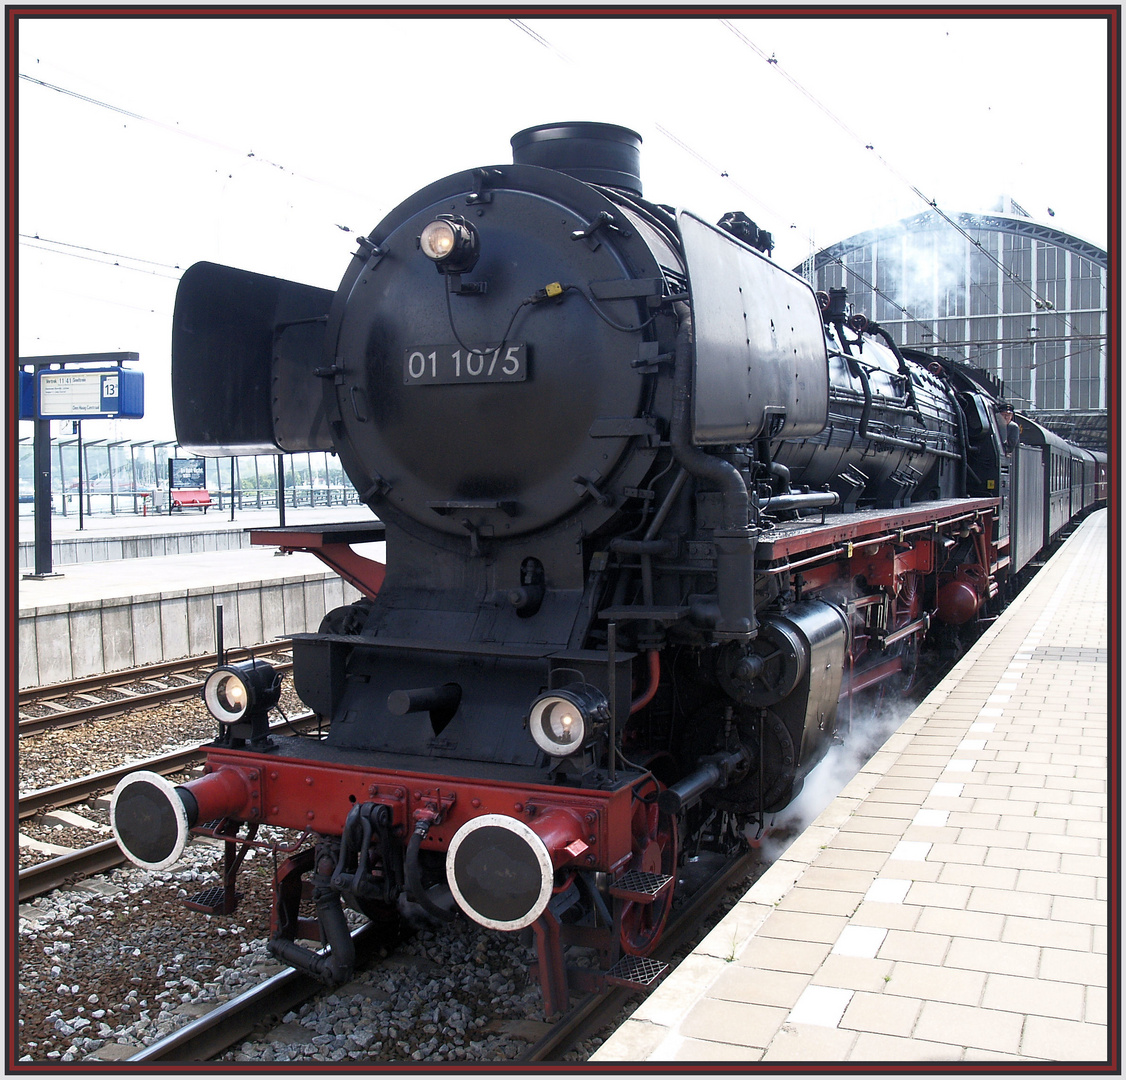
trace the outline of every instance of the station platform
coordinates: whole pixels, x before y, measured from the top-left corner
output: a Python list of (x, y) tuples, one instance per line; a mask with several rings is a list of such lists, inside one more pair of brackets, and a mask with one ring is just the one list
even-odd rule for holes
[[(18, 681), (21, 689), (215, 651), (215, 607), (223, 604), (224, 644), (229, 647), (258, 645), (297, 632), (316, 630), (325, 612), (356, 599), (360, 594), (311, 554), (296, 552), (279, 557), (274, 548), (250, 547), (246, 529), (277, 527), (279, 514), (275, 511), (238, 512), (234, 521), (217, 522), (212, 514), (86, 519), (83, 535), (77, 533), (76, 522), (53, 520), (53, 538), (60, 544), (73, 539), (84, 546), (81, 560), (55, 566), (58, 575), (39, 579), (18, 575)], [(286, 525), (300, 526), (374, 520), (367, 506), (286, 510)], [(383, 544), (357, 546), (359, 553), (383, 561)]]
[(833, 1062), (1064, 1062), (1117, 1067), (1119, 964), (1118, 871), (1108, 877), (1108, 861), (1117, 862), (1118, 820), (1108, 812), (1108, 518), (1105, 509), (1087, 518), (989, 630), (702, 942), (591, 1057), (592, 1066), (626, 1062)]

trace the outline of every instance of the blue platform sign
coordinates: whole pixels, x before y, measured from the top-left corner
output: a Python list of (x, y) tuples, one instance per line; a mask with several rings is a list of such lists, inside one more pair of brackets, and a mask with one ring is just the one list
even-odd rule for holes
[(39, 419), (117, 419), (140, 418), (144, 415), (143, 390), (143, 373), (118, 367), (98, 370), (41, 370), (38, 374), (38, 406), (37, 415)]

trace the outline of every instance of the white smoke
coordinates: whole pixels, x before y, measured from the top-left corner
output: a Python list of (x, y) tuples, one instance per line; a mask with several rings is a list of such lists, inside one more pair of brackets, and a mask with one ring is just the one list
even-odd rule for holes
[(834, 744), (806, 778), (804, 786), (797, 798), (774, 816), (769, 833), (763, 845), (764, 856), (771, 859), (779, 857), (785, 849), (822, 812), (864, 765), (913, 712), (915, 703), (887, 692), (878, 703), (864, 712), (848, 716), (848, 702), (843, 702), (838, 717), (838, 735), (840, 742)]
[(895, 297), (896, 303), (907, 309), (914, 317), (922, 319), (939, 318), (955, 315), (955, 297), (965, 291), (966, 261), (966, 241), (952, 231), (921, 230), (906, 233), (899, 239), (884, 242), (890, 250), (881, 250), (882, 273), (885, 277), (884, 290)]

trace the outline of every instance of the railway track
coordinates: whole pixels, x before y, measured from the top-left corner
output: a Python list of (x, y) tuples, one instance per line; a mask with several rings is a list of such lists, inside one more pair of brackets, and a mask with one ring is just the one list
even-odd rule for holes
[[(22, 795), (18, 800), (18, 816), (23, 820), (45, 811), (79, 803), (101, 792), (112, 790), (122, 777), (142, 769), (167, 775), (181, 772), (205, 761), (205, 754), (197, 748), (184, 748)], [(19, 870), (18, 898), (21, 903), (79, 878), (93, 875), (122, 865), (127, 861), (114, 840), (104, 840)], [(314, 725), (316, 719), (313, 713), (307, 712), (273, 725), (271, 730), (306, 729)]]
[[(233, 998), (127, 1059), (131, 1062), (202, 1062), (216, 1057), (252, 1034), (265, 1016), (280, 1016), (311, 998), (324, 989), (324, 984), (290, 966), (259, 985)], [(373, 924), (368, 923), (352, 931), (358, 963), (368, 962), (382, 937)]]
[[(214, 1058), (260, 1030), (264, 1017), (280, 1017), (324, 991), (324, 985), (290, 967), (254, 988), (226, 1002), (129, 1058), (129, 1062), (203, 1062)], [(615, 987), (600, 993), (587, 994), (552, 1026), (552, 1030), (531, 1046), (516, 1060), (524, 1063), (557, 1060), (570, 1046), (604, 1024), (636, 991)], [(702, 918), (713, 910), (718, 899), (729, 886), (745, 878), (760, 861), (759, 852), (752, 851), (714, 873), (671, 918), (654, 957), (668, 960), (698, 928)], [(385, 940), (371, 923), (352, 931), (358, 958), (371, 957), (375, 946)]]
[[(24, 689), (19, 692), (17, 732), (22, 736), (73, 726), (93, 720), (119, 715), (127, 711), (194, 697), (201, 691), (202, 681), (193, 674), (200, 668), (214, 667), (217, 662), (215, 653), (69, 681), (44, 687)], [(268, 647), (243, 648), (226, 650), (226, 663), (238, 662), (256, 656), (274, 656), (288, 652), (290, 647), (286, 641)], [(273, 664), (281, 673), (290, 670), (293, 664), (290, 660)], [(51, 710), (41, 715), (31, 715), (29, 710), (34, 707)]]
[[(620, 987), (613, 987), (598, 993), (588, 994), (568, 1011), (542, 1038), (532, 1045), (517, 1060), (525, 1062), (540, 1062), (556, 1060), (571, 1046), (605, 1025), (607, 1016), (615, 1014), (636, 991)], [(693, 893), (682, 907), (674, 912), (652, 956), (667, 963), (698, 928), (705, 915), (713, 911), (718, 900), (726, 889), (747, 877), (760, 862), (760, 851), (752, 849), (733, 863), (719, 869)]]

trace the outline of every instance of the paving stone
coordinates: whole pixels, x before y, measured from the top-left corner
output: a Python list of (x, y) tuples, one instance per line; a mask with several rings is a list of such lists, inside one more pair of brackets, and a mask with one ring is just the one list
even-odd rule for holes
[(943, 964), (948, 967), (1032, 977), (1037, 974), (1041, 950), (1033, 946), (962, 938), (952, 940)]
[(960, 1061), (963, 1057), (963, 1048), (946, 1042), (931, 1042), (918, 1039), (898, 1037), (873, 1033), (864, 1032), (859, 1034), (852, 1048), (851, 1060), (866, 1062), (925, 1062)]
[(809, 982), (809, 976), (804, 974), (734, 966), (720, 975), (708, 989), (706, 997), (710, 998), (781, 1007), (788, 1009), (792, 1008)]
[(1047, 918), (1051, 915), (1052, 898), (1042, 894), (1020, 894), (1011, 889), (1001, 889), (973, 887), (966, 906), (969, 910), (996, 913), (1006, 915), (1020, 915), (1040, 919)]
[(914, 1032), (915, 1038), (935, 1040), (954, 1038), (967, 1048), (990, 1050), (1014, 1054), (1019, 1053), (1023, 1022), (1023, 1017), (1015, 1013), (1005, 1013), (969, 1005), (962, 1005), (933, 1001), (925, 1001)]
[(1011, 1012), (1073, 1020), (1082, 1020), (1084, 1006), (1084, 989), (1082, 985), (991, 973), (986, 978), (985, 990), (981, 998), (981, 1006)]
[(1039, 1016), (1030, 1016), (1026, 1019), (1020, 1051), (1027, 1055), (1058, 1061), (1106, 1062), (1108, 1058), (1107, 1026), (1076, 1022)]
[(846, 918), (842, 916), (834, 916), (779, 909), (769, 916), (758, 932), (760, 937), (773, 938), (783, 938), (801, 941), (834, 943), (847, 924)]
[(762, 1050), (747, 1047), (743, 1045), (688, 1038), (682, 1038), (672, 1054), (668, 1055), (667, 1050), (658, 1057), (652, 1057), (648, 1060), (656, 1060), (686, 1062), (748, 1062), (761, 1060)]
[(950, 935), (988, 940), (1001, 940), (1005, 921), (1004, 917), (996, 913), (967, 910), (963, 911), (946, 908), (923, 908), (914, 927), (921, 932)]
[(1069, 983), (1074, 982), (1089, 986), (1107, 986), (1108, 960), (1106, 955), (1095, 952), (1084, 952), (1045, 948), (1041, 953), (1039, 972), (1034, 972), (1042, 979)]
[(923, 1004), (922, 1000), (876, 993), (857, 992), (853, 997), (840, 1022), (841, 1028), (852, 1028), (861, 1031), (897, 1036), (911, 1036)]
[(679, 1032), (686, 1037), (708, 1040), (709, 1038), (723, 1040), (724, 1033), (738, 1033), (739, 1041), (745, 1046), (765, 1049), (785, 1020), (789, 1010), (722, 1000), (708, 999), (691, 1008), (679, 1025)]
[(907, 962), (895, 962), (886, 989), (886, 993), (902, 996), (973, 1006), (979, 1004), (987, 976), (982, 973)]
[(786, 1023), (778, 1033), (760, 1060), (765, 1061), (838, 1061), (848, 1059), (857, 1039), (856, 1032), (800, 1023)]
[(945, 959), (952, 940), (949, 936), (924, 933), (916, 931), (889, 931), (877, 955), (882, 959), (923, 964), (941, 965)]

